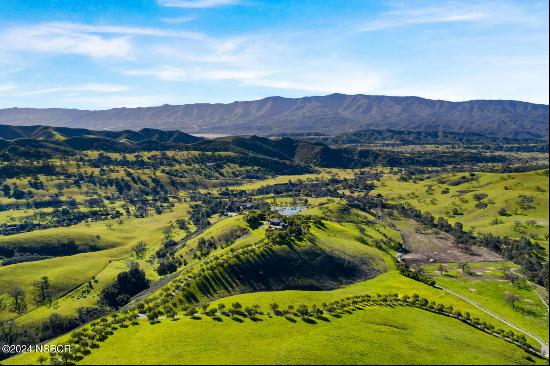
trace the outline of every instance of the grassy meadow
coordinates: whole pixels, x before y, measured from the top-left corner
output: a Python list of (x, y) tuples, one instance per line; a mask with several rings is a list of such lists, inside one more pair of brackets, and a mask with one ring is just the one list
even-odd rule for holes
[[(442, 174), (430, 179), (419, 181), (400, 181), (396, 175), (385, 175), (373, 193), (379, 193), (394, 202), (408, 202), (423, 211), (429, 211), (436, 217), (441, 216), (447, 218), (451, 223), (458, 221), (465, 225), (465, 229), (518, 238), (523, 235), (530, 237), (548, 249), (549, 208), (548, 193), (549, 189), (548, 170), (523, 173), (477, 173), (472, 177), (467, 172), (463, 173)], [(479, 201), (473, 196), (477, 194), (486, 194), (487, 196)], [(486, 208), (475, 207), (480, 202), (486, 203)], [(528, 196), (527, 200), (532, 202), (522, 203), (522, 196)], [(464, 176), (468, 181), (455, 185)], [(503, 208), (502, 214), (498, 213)]]

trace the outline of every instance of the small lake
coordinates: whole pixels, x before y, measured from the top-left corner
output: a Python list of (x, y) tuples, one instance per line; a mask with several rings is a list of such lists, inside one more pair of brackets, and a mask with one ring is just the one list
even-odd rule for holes
[(302, 206), (289, 207), (273, 206), (272, 209), (278, 212), (284, 216), (288, 216), (293, 215), (302, 211), (306, 209), (306, 207)]

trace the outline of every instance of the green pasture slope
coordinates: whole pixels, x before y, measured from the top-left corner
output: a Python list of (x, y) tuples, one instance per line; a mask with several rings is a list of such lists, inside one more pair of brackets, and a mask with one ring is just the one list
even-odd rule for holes
[[(97, 244), (100, 250), (32, 262), (27, 262), (6, 266), (0, 266), (0, 296), (5, 296), (12, 287), (21, 287), (26, 291), (29, 312), (21, 317), (20, 321), (24, 323), (42, 320), (54, 311), (64, 315), (72, 315), (79, 306), (92, 306), (101, 289), (114, 279), (118, 273), (126, 269), (126, 261), (132, 258), (131, 247), (139, 240), (145, 240), (150, 246), (148, 255), (153, 253), (160, 243), (163, 231), (177, 218), (188, 218), (189, 208), (187, 204), (175, 205), (173, 211), (158, 215), (141, 219), (133, 218), (124, 218), (122, 224), (118, 224), (115, 220), (111, 220), (112, 228), (108, 228), (105, 222), (83, 223), (69, 227), (55, 228), (7, 236), (0, 238), (0, 245), (14, 245), (31, 242), (35, 245), (49, 244), (73, 238), (78, 246), (84, 246), (91, 241)], [(32, 301), (33, 290), (32, 283), (43, 276), (48, 276), (51, 283), (52, 296), (55, 300), (54, 306), (37, 308)], [(93, 283), (95, 288), (92, 294), (83, 297), (79, 296), (83, 285), (94, 278), (98, 281)], [(139, 264), (146, 269), (149, 277), (155, 279), (156, 273), (146, 261), (142, 260)], [(0, 311), (0, 320), (14, 317), (7, 307)]]
[[(120, 329), (82, 360), (82, 364), (139, 363), (289, 363), (421, 363), (436, 364), (440, 363), (527, 364), (541, 361), (536, 358), (531, 358), (517, 347), (466, 325), (456, 320), (413, 308), (372, 306), (341, 318), (331, 318), (329, 322), (319, 321), (314, 325), (298, 320), (294, 323), (279, 317), (262, 316), (262, 321), (254, 322), (245, 319), (242, 324), (226, 318), (220, 323), (208, 318), (194, 320), (184, 317), (175, 321), (164, 319), (158, 324), (153, 325), (141, 320), (140, 325)], [(385, 257), (385, 272), (372, 279), (358, 282), (330, 291), (303, 291), (297, 290), (247, 293), (220, 299), (212, 304), (240, 302), (243, 306), (260, 305), (265, 312), (274, 301), (281, 306), (305, 304), (310, 305), (337, 300), (347, 296), (379, 293), (418, 294), (430, 300), (446, 304), (504, 329), (510, 329), (466, 302), (442, 291), (402, 276), (395, 270), (389, 256), (370, 246), (352, 239), (360, 234), (356, 223), (325, 221), (325, 228), (312, 228), (318, 245), (326, 251), (337, 251), (334, 255), (347, 257), (351, 259), (368, 256)], [(24, 354), (7, 360), (5, 364), (18, 364), (37, 363), (37, 354)], [(382, 235), (371, 228), (366, 233), (372, 236)], [(62, 343), (65, 336), (52, 343)], [(227, 220), (234, 224), (238, 219), (232, 218)]]
[[(312, 225), (310, 235), (305, 239), (292, 244), (267, 247), (264, 235), (266, 228), (261, 227), (238, 239), (231, 246), (213, 251), (203, 260), (191, 261), (176, 280), (150, 295), (147, 301), (161, 301), (167, 292), (171, 292), (188, 276), (192, 276), (191, 286), (186, 292), (198, 301), (208, 302), (215, 298), (233, 295), (245, 292), (294, 288), (332, 289), (356, 281), (372, 277), (393, 269), (394, 263), (386, 253), (374, 247), (360, 242), (358, 238), (362, 235), (358, 225), (354, 223), (323, 221), (322, 226), (318, 227)], [(232, 226), (244, 222), (238, 217), (229, 217), (215, 224), (203, 233), (210, 237)], [(376, 225), (371, 226), (363, 225), (365, 235), (382, 237)], [(244, 277), (235, 275), (247, 270), (248, 275)], [(223, 266), (213, 265), (222, 262)], [(193, 242), (188, 245), (193, 249)]]
[[(499, 263), (491, 262), (471, 263), (472, 274), (465, 274), (454, 264), (447, 264), (448, 271), (441, 274), (437, 269), (438, 265), (427, 265), (426, 270), (436, 281), (438, 285), (458, 293), (474, 301), (486, 309), (499, 315), (516, 325), (540, 337), (548, 343), (549, 335), (549, 318), (548, 309), (536, 292), (531, 286), (519, 287), (504, 279), (502, 274), (499, 270), (500, 266), (505, 265), (511, 268), (517, 268), (517, 265), (510, 262)], [(513, 306), (505, 300), (507, 294), (516, 294), (520, 300)]]
[(268, 318), (257, 322), (246, 320), (242, 323), (227, 319), (217, 323), (211, 319), (193, 320), (185, 318), (175, 321), (165, 319), (159, 324), (151, 325), (142, 320), (141, 325), (122, 329), (82, 360), (81, 364), (186, 364), (351, 364), (377, 363), (392, 364), (454, 364), (458, 363), (501, 364), (529, 364), (525, 354), (517, 347), (473, 329), (456, 320), (409, 308), (394, 308), (372, 307), (341, 318), (315, 324), (308, 324), (300, 320), (293, 323), (281, 317)]
[[(524, 352), (518, 347), (451, 318), (410, 307), (373, 305), (338, 318), (334, 317), (311, 324), (296, 318), (294, 322), (278, 316), (260, 315), (261, 321), (244, 320), (239, 322), (223, 316), (221, 323), (204, 316), (198, 321), (185, 316), (175, 320), (163, 318), (155, 325), (140, 318), (139, 325), (118, 329), (79, 363), (84, 364), (151, 364), (212, 363), (355, 364), (359, 363), (414, 364), (529, 364), (548, 363)], [(311, 227), (311, 238), (294, 246), (275, 248), (261, 274), (284, 280), (280, 289), (289, 284), (329, 284), (324, 290), (257, 291), (248, 283), (238, 284), (230, 290), (214, 289), (212, 297), (196, 292), (199, 301), (229, 305), (237, 301), (244, 306), (260, 305), (263, 311), (269, 311), (271, 303), (277, 303), (280, 307), (328, 303), (348, 296), (370, 294), (419, 295), (437, 303), (442, 303), (506, 330), (510, 328), (459, 297), (402, 276), (395, 268), (392, 250), (374, 244), (389, 239), (400, 241), (400, 235), (368, 214), (348, 207), (340, 200), (311, 200), (309, 208), (299, 214), (317, 216), (323, 220), (321, 225)], [(0, 267), (0, 295), (16, 285), (32, 294), (32, 282), (44, 275), (50, 277), (57, 299), (52, 307), (34, 308), (30, 300), (31, 311), (18, 319), (19, 324), (36, 324), (54, 312), (71, 316), (79, 306), (91, 306), (97, 302), (99, 293), (126, 265), (131, 256), (131, 247), (138, 239), (150, 243), (150, 256), (159, 245), (164, 229), (178, 218), (189, 218), (189, 206), (176, 204), (174, 211), (143, 219), (123, 219), (125, 223), (109, 228), (102, 222), (39, 231), (0, 238), (0, 245), (16, 245), (22, 243), (37, 245), (72, 239), (86, 252), (92, 242), (99, 250), (64, 257)], [(399, 181), (396, 176), (386, 175), (375, 190), (394, 202), (410, 202), (421, 209), (465, 224), (466, 228), (515, 237), (527, 235), (548, 246), (548, 175), (540, 171), (514, 174), (476, 173), (476, 180), (456, 185), (448, 184), (465, 174), (447, 174), (416, 183)], [(449, 263), (450, 271), (443, 275), (436, 272), (436, 266), (426, 266), (428, 273), (442, 286), (464, 295), (522, 328), (548, 340), (548, 313), (533, 289), (518, 289), (502, 278), (494, 263), (479, 263), (471, 266), (476, 276), (466, 276)], [(240, 215), (221, 219), (186, 243), (177, 253), (186, 259), (192, 275), (200, 273), (216, 260), (261, 262), (252, 257), (265, 241), (265, 225), (252, 231)], [(312, 272), (314, 266), (302, 264), (304, 273), (296, 272), (289, 278), (269, 272), (288, 259), (300, 265), (300, 260), (311, 258), (303, 253), (321, 254), (335, 259), (337, 264), (372, 269), (368, 276), (358, 279), (331, 277), (322, 271)], [(230, 246), (213, 250), (205, 259), (193, 258), (200, 239), (223, 237), (236, 228), (245, 230)], [(268, 184), (282, 183), (300, 176), (284, 176), (233, 188), (250, 190)], [(38, 354), (24, 354), (5, 360), (4, 364), (37, 364)], [(353, 171), (325, 170), (302, 178), (313, 179), (338, 174), (351, 177)], [(172, 291), (171, 283), (149, 295), (147, 301), (156, 301)], [(139, 263), (152, 281), (159, 278), (151, 265), (144, 260)], [(513, 308), (503, 300), (507, 293), (519, 294), (521, 301)], [(533, 208), (522, 208), (518, 202), (522, 194), (534, 197)], [(475, 193), (486, 193), (487, 208), (476, 208)], [(85, 285), (93, 277), (96, 290), (85, 296), (81, 295)], [(0, 321), (14, 315), (3, 309), (0, 313)], [(247, 249), (246, 256), (235, 258), (232, 254)], [(51, 343), (62, 343), (69, 335), (65, 335)], [(509, 215), (498, 215), (502, 207)]]
[[(277, 363), (290, 364), (359, 364), (363, 363), (406, 364), (544, 364), (543, 360), (528, 355), (516, 346), (468, 326), (457, 320), (414, 308), (398, 306), (388, 307), (373, 305), (338, 318), (329, 316), (327, 321), (317, 320), (314, 325), (295, 318), (295, 322), (287, 320), (283, 317), (262, 315), (261, 320), (254, 322), (248, 319), (239, 322), (223, 317), (220, 323), (202, 315), (200, 321), (184, 317), (177, 320), (161, 319), (160, 323), (152, 325), (142, 319), (137, 326), (121, 328), (83, 359), (79, 364), (153, 364), (206, 364), (210, 363), (233, 364), (246, 363), (265, 364)], [(330, 291), (283, 291), (243, 294), (221, 299), (213, 304), (223, 303), (227, 306), (238, 301), (244, 307), (259, 303), (263, 311), (269, 311), (269, 304), (276, 302), (283, 308), (290, 304), (319, 304), (358, 294), (394, 291), (404, 294), (418, 293), (432, 300), (445, 303), (489, 321), (468, 304), (441, 291), (403, 277), (393, 270), (375, 278)], [(37, 364), (38, 354), (24, 354), (6, 360), (5, 364)], [(66, 335), (51, 343), (63, 343)]]
[[(429, 211), (435, 216), (442, 216), (448, 219), (451, 223), (458, 221), (464, 224), (466, 229), (518, 238), (522, 235), (531, 237), (548, 249), (549, 211), (549, 184), (548, 170), (521, 173), (475, 173), (475, 177), (471, 177), (468, 172), (460, 173), (444, 174), (427, 180), (415, 182), (411, 181), (406, 182), (400, 181), (396, 175), (385, 175), (372, 194), (379, 193), (394, 202), (408, 202), (423, 211)], [(474, 198), (474, 194), (488, 194), (482, 201), (487, 204), (487, 208), (476, 208), (478, 201)], [(533, 203), (526, 206), (520, 203), (522, 195), (532, 197)], [(462, 176), (474, 180), (455, 185)], [(501, 209), (506, 211), (505, 215), (498, 214)]]

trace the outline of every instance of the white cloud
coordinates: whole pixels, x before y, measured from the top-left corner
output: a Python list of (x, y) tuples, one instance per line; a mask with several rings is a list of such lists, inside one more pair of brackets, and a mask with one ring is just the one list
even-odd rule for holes
[(249, 80), (245, 80), (244, 83), (254, 85), (273, 88), (298, 90), (317, 93), (343, 93), (347, 94), (376, 93), (384, 84), (387, 74), (382, 71), (377, 71), (343, 62), (337, 63), (324, 67), (311, 64), (307, 64), (295, 71), (287, 69), (278, 74), (273, 75), (267, 78), (257, 78)]
[(132, 50), (132, 44), (128, 36), (112, 37), (109, 38), (94, 34), (65, 29), (48, 25), (37, 25), (39, 26), (21, 27), (17, 27), (9, 29), (2, 34), (1, 38), (10, 50), (22, 50), (52, 54), (79, 54), (97, 58), (110, 57), (125, 58), (129, 57)]
[(231, 80), (239, 82), (242, 86), (257, 86), (269, 88), (306, 91), (310, 92), (327, 93), (338, 92), (352, 94), (373, 92), (381, 88), (386, 76), (384, 72), (379, 72), (347, 63), (342, 62), (324, 66), (305, 62), (302, 66), (289, 67), (289, 65), (271, 65), (263, 69), (259, 68), (231, 68), (221, 69), (214, 65), (195, 66), (187, 68), (165, 65), (155, 68), (130, 70), (126, 70), (125, 74), (133, 76), (148, 76), (164, 81), (176, 82), (199, 81), (216, 81)]
[(171, 38), (178, 38), (205, 42), (209, 38), (197, 32), (175, 31), (171, 30), (145, 27), (133, 27), (113, 25), (93, 25), (78, 23), (61, 23), (52, 22), (33, 25), (17, 26), (7, 29), (0, 34), (0, 39), (8, 50), (23, 50), (51, 54), (78, 54), (98, 58), (112, 57), (130, 59), (135, 51), (133, 37), (140, 36)]
[(168, 29), (163, 29), (147, 27), (138, 27), (114, 25), (94, 25), (78, 23), (56, 22), (42, 24), (43, 26), (60, 32), (77, 32), (104, 34), (119, 34), (143, 36), (185, 38), (199, 40), (206, 38), (203, 34), (195, 32), (175, 31)]
[(131, 76), (151, 76), (164, 81), (183, 81), (188, 80), (189, 73), (185, 69), (173, 66), (164, 65), (157, 68), (125, 70), (124, 73)]
[(39, 89), (34, 89), (34, 90), (21, 93), (21, 95), (32, 95), (53, 93), (68, 92), (74, 93), (75, 92), (81, 92), (104, 93), (115, 93), (129, 90), (129, 88), (124, 86), (113, 84), (99, 84), (91, 83), (81, 85), (67, 86), (55, 87)]
[(71, 106), (69, 107), (92, 109), (103, 109), (125, 107), (130, 108), (156, 106), (168, 103), (178, 103), (178, 100), (172, 96), (162, 95), (117, 95), (108, 97), (100, 96), (84, 96), (70, 97), (63, 99), (62, 104), (64, 107)]
[(6, 82), (8, 83), (0, 83), (0, 93), (9, 92), (10, 92), (17, 89), (17, 87), (15, 83), (11, 82)]
[(210, 69), (206, 67), (191, 67), (187, 69), (179, 67), (167, 65), (164, 65), (156, 68), (129, 70), (124, 71), (125, 74), (133, 76), (150, 76), (165, 81), (174, 81), (172, 82), (211, 80), (236, 80), (241, 81), (250, 80), (254, 80), (261, 77), (267, 76), (269, 73), (256, 70), (240, 69)]
[(236, 5), (240, 0), (158, 0), (158, 5), (166, 7), (191, 8), (210, 8), (231, 5)]
[(375, 18), (360, 25), (359, 31), (371, 32), (394, 28), (428, 24), (463, 23), (477, 23), (487, 25), (510, 23), (535, 26), (541, 25), (540, 17), (520, 4), (503, 1), (471, 1), (467, 2), (447, 1), (440, 1), (432, 6), (419, 6), (417, 1), (395, 3), (390, 10), (382, 13)]
[(382, 14), (378, 19), (375, 19), (364, 24), (360, 27), (360, 31), (370, 32), (383, 30), (391, 28), (402, 27), (413, 25), (445, 23), (470, 22), (484, 20), (488, 15), (487, 13), (478, 9), (461, 5), (444, 5), (442, 6), (418, 8), (403, 6), (399, 6), (392, 10)]
[(161, 18), (161, 21), (168, 24), (181, 24), (190, 22), (196, 19), (195, 17), (191, 16), (182, 16), (178, 17), (169, 17)]

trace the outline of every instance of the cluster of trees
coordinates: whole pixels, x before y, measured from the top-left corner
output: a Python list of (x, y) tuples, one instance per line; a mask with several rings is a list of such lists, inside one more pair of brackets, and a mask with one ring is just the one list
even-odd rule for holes
[(467, 183), (475, 181), (479, 179), (476, 174), (472, 172), (468, 175), (463, 175), (459, 177), (448, 182), (447, 181), (447, 185), (452, 186), (456, 186)]
[(2, 187), (2, 192), (4, 196), (4, 197), (18, 200), (29, 199), (33, 198), (33, 194), (31, 190), (24, 191), (19, 188), (16, 183), (12, 183), (12, 185), (4, 184)]
[[(109, 338), (117, 329), (129, 327), (131, 325), (135, 326), (139, 324), (137, 320), (139, 316), (135, 313), (115, 313), (108, 317), (102, 317), (91, 322), (90, 324), (72, 332), (67, 342), (71, 347), (71, 352), (54, 352), (50, 353), (50, 362), (53, 364), (74, 364), (90, 354), (92, 349), (99, 348), (99, 343), (103, 342)], [(44, 357), (43, 362), (48, 361)]]
[(33, 282), (33, 287), (36, 293), (35, 296), (35, 300), (36, 304), (40, 306), (48, 304), (51, 304), (52, 300), (51, 285), (48, 276), (43, 276), (37, 281)]
[[(0, 310), (7, 306), (10, 311), (15, 313), (20, 316), (28, 311), (27, 295), (25, 289), (18, 287), (13, 287), (8, 293), (8, 303), (4, 304), (4, 298), (0, 298)], [(38, 280), (33, 282), (32, 286), (34, 291), (34, 302), (37, 306), (50, 305), (52, 301), (52, 295), (51, 284), (47, 276), (43, 276)]]
[(209, 166), (212, 164), (235, 165), (242, 168), (245, 167), (250, 169), (243, 169), (239, 177), (245, 179), (260, 179), (272, 175), (280, 175), (285, 174), (289, 175), (310, 173), (313, 172), (313, 168), (286, 161), (265, 157), (253, 154), (215, 154), (201, 152), (203, 153), (196, 154), (180, 159), (180, 163), (187, 165), (192, 165)]
[(6, 179), (18, 177), (22, 176), (41, 175), (58, 175), (62, 173), (52, 164), (44, 161), (39, 161), (38, 163), (30, 162), (25, 162), (11, 163), (5, 164), (0, 166), (0, 179)]
[(312, 136), (304, 135), (306, 136), (295, 135), (295, 137), (308, 141), (324, 143), (334, 145), (365, 144), (370, 144), (375, 143), (389, 146), (402, 145), (455, 145), (468, 148), (485, 150), (492, 150), (501, 151), (507, 148), (517, 148), (517, 151), (523, 151), (533, 146), (547, 146), (544, 152), (548, 152), (548, 144), (539, 139), (531, 138), (519, 139), (515, 138), (486, 136), (482, 134), (469, 132), (435, 131), (404, 131), (387, 129), (389, 130), (369, 130), (359, 131), (341, 134), (334, 136), (323, 136), (319, 134)]
[(83, 211), (79, 209), (73, 209), (66, 207), (56, 208), (47, 216), (47, 221), (41, 222), (36, 222), (32, 219), (24, 220), (22, 222), (14, 224), (0, 224), (0, 235), (9, 235), (55, 227), (65, 227), (77, 224), (86, 221), (100, 221), (120, 218), (123, 214), (119, 210), (112, 208), (91, 209), (89, 210)]
[[(27, 327), (23, 328), (19, 326), (15, 320), (0, 321), (0, 344), (11, 344), (30, 345), (39, 343), (59, 336), (83, 324), (77, 317), (66, 317), (54, 312), (45, 320), (36, 327)], [(0, 352), (0, 360), (13, 356), (13, 354)], [(43, 362), (47, 361), (44, 358)]]
[(310, 223), (312, 218), (302, 215), (297, 215), (293, 216), (281, 216), (277, 218), (283, 222), (280, 228), (274, 228), (270, 227), (266, 229), (265, 235), (267, 240), (272, 243), (278, 245), (289, 245), (296, 241), (300, 241), (310, 232)]
[(355, 151), (354, 155), (360, 162), (359, 166), (377, 166), (400, 167), (416, 166), (431, 167), (443, 167), (453, 165), (458, 166), (482, 164), (489, 164), (504, 163), (508, 162), (508, 158), (503, 155), (478, 153), (466, 151), (432, 151), (428, 154), (411, 154), (407, 151), (399, 151), (395, 149), (359, 149)]
[(535, 197), (531, 195), (529, 195), (521, 194), (518, 198), (517, 203), (520, 208), (524, 210), (531, 210), (536, 208), (535, 201)]
[(210, 225), (208, 219), (215, 214), (220, 214), (222, 215), (229, 212), (239, 212), (246, 210), (266, 207), (263, 204), (249, 200), (246, 196), (235, 194), (235, 196), (229, 196), (226, 190), (224, 195), (216, 196), (211, 193), (204, 194), (199, 192), (193, 192), (189, 194), (189, 199), (196, 203), (192, 205), (192, 210), (190, 214), (190, 219), (197, 229), (202, 229)]
[(380, 172), (361, 171), (352, 178), (354, 179), (346, 179), (342, 181), (340, 185), (341, 189), (349, 190), (355, 192), (365, 192), (367, 193), (375, 189), (376, 187), (374, 183), (375, 181), (379, 181), (382, 176)]
[(65, 206), (70, 207), (77, 207), (77, 203), (75, 199), (62, 200), (58, 194), (51, 194), (48, 198), (42, 199), (35, 198), (24, 202), (13, 202), (4, 204), (0, 204), (0, 211), (12, 210), (23, 209), (30, 209), (53, 208)]
[(138, 199), (145, 197), (161, 197), (167, 195), (171, 190), (165, 185), (156, 176), (150, 176), (148, 180), (125, 169), (124, 171), (127, 177), (107, 176), (107, 171), (100, 171), (100, 176), (95, 175), (95, 172), (85, 173), (79, 172), (72, 178), (72, 184), (79, 189), (84, 183), (105, 191), (110, 188), (114, 190), (120, 197)]
[(52, 256), (47, 256), (35, 254), (25, 253), (20, 253), (16, 252), (13, 257), (5, 258), (0, 258), (1, 260), (1, 265), (4, 266), (11, 265), (19, 263), (35, 261), (47, 259), (52, 258)]
[(101, 301), (105, 304), (116, 309), (128, 303), (131, 299), (131, 297), (148, 288), (149, 286), (149, 280), (147, 279), (143, 270), (139, 268), (139, 265), (134, 262), (129, 264), (129, 270), (118, 274), (115, 281), (102, 290), (101, 295)]
[(255, 229), (259, 228), (266, 219), (267, 221), (267, 216), (266, 211), (260, 210), (248, 210), (244, 215), (245, 222), (249, 225), (250, 228), (254, 230)]
[[(181, 242), (177, 242), (173, 237), (173, 226), (171, 225), (165, 230), (163, 234), (163, 238), (161, 242), (161, 248), (158, 249), (155, 254), (159, 264), (156, 270), (159, 275), (164, 275), (175, 272), (180, 265), (181, 267), (182, 261), (175, 255), (178, 247), (185, 239), (185, 237)], [(184, 221), (180, 220), (179, 223), (179, 227), (187, 227), (187, 224), (183, 224)]]
[(278, 196), (282, 195), (295, 196), (320, 197), (339, 197), (340, 194), (335, 187), (345, 181), (343, 180), (335, 178), (331, 178), (326, 180), (317, 182), (306, 182), (299, 180), (286, 183), (263, 186), (252, 191), (252, 195), (273, 195)]
[(34, 175), (36, 176), (32, 176), (28, 181), (28, 185), (33, 189), (38, 190), (44, 190), (47, 188), (46, 187), (43, 181), (42, 182), (40, 178), (38, 175)]
[(94, 250), (97, 248), (92, 244), (86, 247), (86, 246), (79, 247), (76, 243), (74, 239), (69, 238), (66, 242), (59, 241), (52, 243), (44, 243), (40, 245), (26, 244), (18, 244), (0, 245), (0, 256), (10, 258), (33, 255), (50, 257), (48, 256), (61, 256), (72, 255), (78, 253), (82, 250)]
[(432, 277), (426, 276), (420, 268), (416, 268), (413, 270), (405, 263), (395, 258), (395, 263), (398, 270), (401, 274), (417, 281), (425, 283), (430, 286), (435, 286), (436, 282)]

